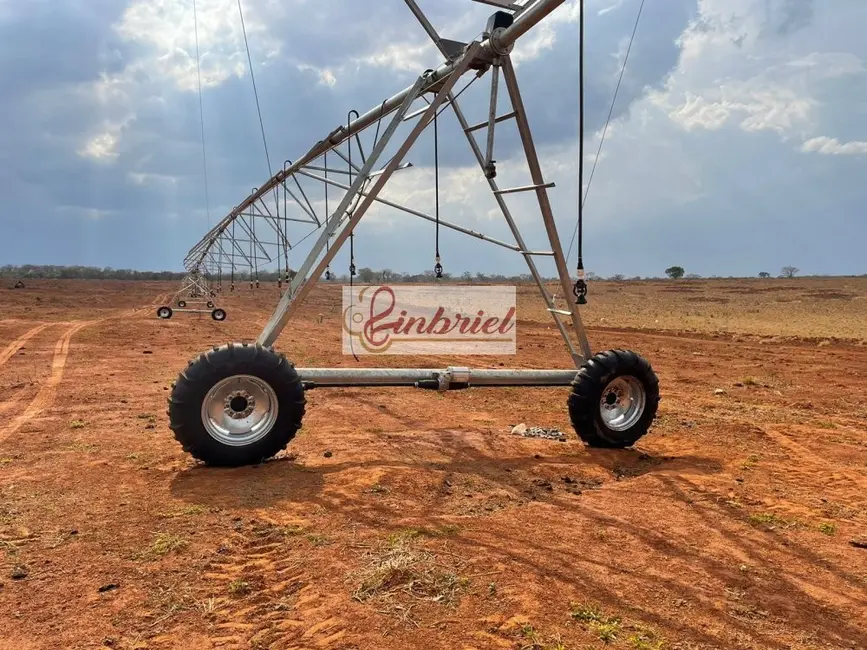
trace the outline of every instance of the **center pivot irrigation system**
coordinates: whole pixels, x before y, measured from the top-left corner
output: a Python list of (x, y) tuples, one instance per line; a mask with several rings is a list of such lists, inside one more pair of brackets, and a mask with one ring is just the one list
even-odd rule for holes
[[(233, 466), (258, 463), (284, 449), (302, 425), (308, 390), (332, 387), (411, 387), (441, 390), (505, 386), (571, 386), (567, 409), (577, 435), (589, 446), (619, 448), (631, 446), (649, 430), (657, 411), (659, 396), (658, 380), (649, 363), (634, 351), (612, 350), (593, 354), (577, 308), (586, 301), (581, 245), (582, 198), (578, 207), (578, 273), (573, 283), (555, 223), (545, 182), (510, 54), (516, 42), (563, 4), (565, 0), (472, 0), (496, 7), (481, 35), (467, 44), (441, 38), (414, 0), (404, 0), (445, 59), (438, 68), (424, 71), (411, 86), (362, 114), (351, 110), (347, 120), (295, 161), (289, 161), (214, 226), (189, 252), (184, 264), (189, 271), (204, 270), (218, 285), (230, 273), (233, 290), (238, 263), (246, 268), (245, 280), (259, 285), (259, 266), (276, 261), (278, 285), (288, 283), (272, 316), (254, 344), (228, 343), (197, 356), (178, 376), (169, 399), (170, 427), (185, 450), (207, 464)], [(350, 283), (355, 273), (354, 230), (374, 203), (437, 224), (436, 277), (442, 277), (438, 235), (441, 226), (522, 254), (571, 357), (572, 369), (474, 369), (453, 366), (443, 369), (343, 368), (298, 368), (271, 346), (320, 278), (331, 279), (330, 265), (343, 245), (350, 241)], [(449, 108), (454, 114), (515, 242), (505, 242), (439, 218), (438, 160), (435, 164), (437, 208), (434, 216), (381, 196), (393, 174), (410, 166), (404, 159), (425, 130), (433, 126), (434, 154), (438, 152), (437, 118)], [(514, 122), (531, 180), (525, 185), (501, 189), (496, 182), (495, 129), (503, 122)], [(534, 193), (550, 250), (530, 250), (507, 204), (508, 194)], [(489, 105), (485, 121), (471, 125), (457, 100), (470, 85), (487, 75), (490, 79)], [(554, 258), (563, 306), (546, 286), (535, 262), (539, 258)], [(583, 185), (583, 6), (581, 10), (581, 125), (579, 139), (579, 195)], [(296, 273), (289, 273), (289, 255), (302, 241), (318, 233)], [(498, 111), (502, 77), (510, 110)], [(486, 130), (486, 144), (477, 143), (475, 132)], [(364, 144), (363, 134), (375, 127), (375, 135)], [(465, 75), (470, 81), (458, 90), (458, 83)], [(292, 228), (303, 229), (297, 238)]]
[[(226, 314), (224, 309), (216, 307), (214, 301), (217, 293), (210, 285), (206, 276), (198, 268), (194, 268), (185, 275), (178, 290), (170, 300), (175, 301), (177, 311), (192, 313), (209, 313), (213, 320), (220, 321), (225, 320)], [(170, 319), (176, 311), (169, 306), (162, 306), (157, 309), (157, 316), (162, 319)]]

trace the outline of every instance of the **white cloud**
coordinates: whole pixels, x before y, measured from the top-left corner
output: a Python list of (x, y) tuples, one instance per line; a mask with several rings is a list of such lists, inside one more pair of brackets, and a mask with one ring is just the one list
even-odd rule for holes
[(768, 5), (757, 0), (699, 0), (699, 16), (685, 31), (680, 40), (682, 50), (678, 67), (670, 76), (664, 88), (649, 95), (649, 102), (665, 111), (672, 121), (688, 131), (721, 129), (732, 123), (747, 132), (772, 131), (785, 140), (794, 137), (801, 140), (815, 134), (821, 123), (822, 99), (829, 82), (862, 74), (866, 71), (862, 59), (850, 52), (833, 51), (815, 51), (816, 42), (794, 42), (785, 47), (767, 36)]
[(434, 43), (425, 36), (425, 40), (418, 39), (397, 43), (390, 44), (371, 53), (352, 58), (352, 64), (359, 66), (365, 65), (388, 68), (397, 71), (418, 73), (430, 66), (442, 56), (437, 53)]
[(116, 147), (118, 142), (118, 137), (115, 133), (109, 132), (104, 132), (94, 136), (88, 140), (83, 149), (79, 150), (80, 155), (98, 160), (109, 159), (113, 159), (117, 157)]
[[(112, 74), (103, 74), (93, 82), (82, 84), (77, 92), (97, 99), (98, 124), (85, 139), (78, 152), (81, 156), (105, 162), (116, 160), (124, 128), (136, 120), (138, 106), (145, 102), (160, 102), (162, 94), (174, 89), (184, 92), (194, 92), (198, 89), (195, 24), (192, 3), (187, 0), (133, 0), (113, 29), (126, 42), (143, 47), (143, 53), (128, 63), (122, 71)], [(196, 10), (202, 89), (221, 85), (232, 76), (241, 77), (247, 74), (247, 58), (237, 0), (197, 0)], [(280, 43), (269, 35), (258, 4), (248, 2), (243, 4), (245, 24), (249, 38), (255, 43), (254, 66), (257, 58), (268, 60), (280, 54)]]
[(127, 172), (127, 178), (136, 185), (153, 185), (157, 184), (168, 185), (174, 187), (179, 183), (179, 179), (175, 177), (161, 174), (133, 172)]
[(94, 208), (69, 205), (61, 205), (56, 208), (59, 213), (71, 215), (76, 218), (83, 218), (95, 221), (111, 216), (115, 211), (110, 210), (103, 210)]
[[(115, 29), (124, 40), (147, 47), (147, 54), (135, 62), (121, 74), (127, 77), (138, 72), (169, 80), (179, 89), (189, 91), (197, 90), (195, 25), (192, 4), (189, 0), (135, 0), (126, 10)], [(247, 64), (243, 33), (236, 0), (198, 0), (196, 6), (202, 87), (217, 86), (232, 76), (239, 77), (246, 73)], [(244, 20), (249, 40), (255, 45), (254, 57), (272, 58), (280, 53), (280, 42), (269, 34), (260, 4), (248, 2), (244, 3)]]
[(836, 138), (832, 138), (821, 136), (806, 141), (802, 146), (801, 150), (805, 152), (813, 152), (826, 155), (867, 155), (867, 141), (853, 141), (842, 143)]
[(311, 72), (317, 77), (318, 83), (330, 87), (334, 87), (337, 81), (334, 71), (329, 67), (317, 67), (317, 66), (305, 63), (296, 64), (297, 69), (303, 72)]
[(118, 120), (104, 119), (86, 139), (83, 145), (77, 152), (80, 156), (104, 163), (110, 163), (115, 161), (119, 154), (119, 146), (123, 132), (133, 121), (133, 115), (127, 115), (122, 119)]

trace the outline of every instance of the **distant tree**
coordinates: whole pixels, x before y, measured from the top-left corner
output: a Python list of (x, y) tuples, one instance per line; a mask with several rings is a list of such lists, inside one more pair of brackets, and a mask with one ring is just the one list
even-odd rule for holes
[(598, 280), (599, 276), (594, 272), (591, 271), (586, 273), (586, 279), (589, 281)]
[(687, 279), (699, 279), (702, 277), (698, 274), (692, 273), (690, 274), (688, 274), (684, 277)]
[(673, 266), (666, 269), (665, 272), (668, 277), (674, 279), (678, 279), (683, 277), (685, 273), (684, 267), (677, 266)]
[(793, 278), (799, 271), (798, 267), (790, 266), (784, 266), (781, 270), (782, 277), (787, 278)]
[(622, 274), (616, 274), (612, 276), (611, 275), (611, 280), (615, 281), (616, 282), (622, 282), (625, 278), (626, 277)]
[(390, 269), (387, 268), (380, 271), (380, 277), (382, 282), (386, 284), (393, 282), (395, 278), (395, 273)]
[(767, 272), (763, 271), (758, 274), (758, 277), (763, 278), (767, 278), (771, 277), (771, 274)]
[(462, 274), (461, 278), (463, 282), (471, 282), (473, 277), (472, 273), (469, 271), (464, 271)]
[(359, 281), (366, 284), (373, 283), (375, 280), (376, 275), (373, 270), (367, 267), (359, 269), (358, 274)]

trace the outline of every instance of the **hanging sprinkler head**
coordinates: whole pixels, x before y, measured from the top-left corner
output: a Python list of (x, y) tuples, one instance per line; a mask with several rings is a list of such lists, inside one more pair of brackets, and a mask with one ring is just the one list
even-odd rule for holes
[(582, 305), (587, 304), (586, 294), (587, 296), (587, 286), (585, 278), (585, 274), (583, 266), (583, 262), (579, 261), (577, 272), (578, 277), (573, 288), (573, 292), (576, 298), (576, 304)]

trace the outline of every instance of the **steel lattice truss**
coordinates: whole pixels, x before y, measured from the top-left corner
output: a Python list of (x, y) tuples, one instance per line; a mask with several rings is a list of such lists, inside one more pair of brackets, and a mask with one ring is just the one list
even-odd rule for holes
[[(287, 164), (224, 217), (186, 256), (187, 270), (209, 276), (219, 289), (228, 271), (231, 291), (241, 272), (254, 288), (263, 268), (278, 270), (282, 296), (256, 342), (217, 346), (192, 361), (179, 375), (169, 399), (170, 426), (183, 448), (207, 463), (232, 466), (258, 463), (285, 448), (302, 424), (307, 391), (326, 388), (399, 386), (442, 391), (467, 389), (471, 386), (572, 386), (568, 402), (569, 417), (578, 436), (591, 447), (620, 448), (631, 446), (647, 432), (657, 412), (660, 384), (649, 363), (634, 351), (609, 349), (593, 356), (578, 311), (585, 288), (580, 265), (574, 286), (560, 241), (543, 175), (510, 55), (514, 43), (565, 1), (533, 0), (514, 4), (506, 0), (474, 0), (500, 9), (491, 16), (481, 38), (466, 44), (441, 38), (413, 0), (404, 0), (446, 60), (439, 68), (422, 72), (411, 86), (363, 114), (351, 113), (346, 122), (314, 145), (305, 155)], [(298, 368), (274, 348), (277, 337), (344, 245), (375, 203), (511, 250), (523, 256), (576, 367), (571, 369), (485, 368), (372, 368), (364, 367)], [(394, 174), (407, 167), (406, 158), (420, 137), (444, 110), (454, 114), (514, 240), (496, 239), (383, 197), (384, 188)], [(526, 184), (500, 189), (495, 161), (495, 136), (508, 122), (518, 133), (529, 177)], [(515, 194), (534, 197), (550, 250), (529, 249), (506, 200)], [(486, 75), (490, 81), (486, 119), (473, 125), (459, 104), (465, 90)], [(576, 297), (560, 309), (536, 268), (539, 257), (553, 259), (559, 280), (557, 294)], [(289, 272), (291, 255), (304, 245), (307, 249), (297, 271)], [(501, 80), (510, 106), (504, 113), (498, 105)], [(213, 319), (224, 320), (226, 312), (214, 308)], [(579, 95), (583, 98), (583, 74), (579, 74)], [(475, 134), (484, 130), (483, 143)]]
[[(569, 297), (573, 289), (546, 190), (554, 185), (544, 181), (510, 55), (514, 43), (565, 0), (527, 0), (518, 4), (500, 0), (473, 0), (500, 8), (490, 19), (481, 39), (468, 44), (441, 38), (414, 0), (404, 0), (446, 60), (437, 69), (424, 71), (413, 85), (363, 114), (351, 111), (347, 120), (295, 161), (286, 161), (282, 169), (253, 191), (216, 224), (188, 253), (183, 263), (189, 271), (200, 270), (219, 291), (226, 287), (233, 292), (240, 283), (258, 288), (262, 273), (276, 274), (278, 286), (289, 284), (271, 321), (259, 340), (264, 344), (272, 343), (296, 306), (318, 279), (329, 274), (329, 264), (363, 215), (375, 203), (513, 251), (524, 258), (576, 363), (589, 355), (589, 346), (575, 306), (559, 309), (552, 294), (545, 287), (534, 258), (553, 257), (561, 283), (558, 293)], [(420, 135), (445, 111), (453, 112), (510, 230), (514, 241), (495, 238), (381, 196), (384, 186), (394, 173), (412, 166), (405, 159)], [(502, 123), (513, 121), (522, 143), (530, 175), (527, 185), (501, 189), (496, 182), (495, 135)], [(536, 251), (528, 249), (508, 205), (506, 195), (523, 192), (536, 193), (551, 250)], [(490, 80), (487, 114), (472, 124), (458, 100), (484, 76)], [(305, 245), (306, 257), (296, 272), (291, 261), (295, 249)], [(511, 110), (498, 114), (501, 85), (505, 86)], [(578, 337), (573, 341), (569, 329)]]

